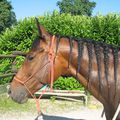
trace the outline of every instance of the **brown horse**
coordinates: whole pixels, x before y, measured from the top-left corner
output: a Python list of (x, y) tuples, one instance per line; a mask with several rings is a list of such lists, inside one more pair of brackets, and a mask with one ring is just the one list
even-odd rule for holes
[[(107, 120), (111, 120), (117, 108), (120, 101), (120, 65), (120, 51), (119, 53), (120, 49), (119, 47), (114, 47), (104, 43), (104, 44), (100, 42), (95, 42), (94, 40), (84, 39), (77, 39), (69, 37), (59, 36), (55, 36), (55, 40), (53, 45), (54, 57), (54, 82), (60, 76), (72, 76), (76, 78), (84, 87), (103, 104), (105, 112), (106, 118)], [(26, 102), (28, 97), (31, 96), (30, 92), (33, 94), (43, 86), (46, 84), (50, 84), (50, 68), (51, 66), (49, 60), (49, 48), (51, 44), (52, 35), (47, 32), (44, 27), (38, 24), (37, 23), (38, 26), (39, 36), (33, 43), (31, 48), (29, 52), (27, 53), (26, 58), (22, 66), (14, 78), (11, 84), (11, 86), (9, 92), (10, 95), (13, 100), (19, 103), (23, 103)], [(120, 120), (120, 113), (117, 117), (117, 120)], [(27, 87), (28, 89), (25, 88)]]

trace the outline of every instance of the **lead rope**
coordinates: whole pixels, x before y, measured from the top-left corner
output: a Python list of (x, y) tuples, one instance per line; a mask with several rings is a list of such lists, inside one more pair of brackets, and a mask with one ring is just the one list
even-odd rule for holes
[[(49, 49), (49, 54), (50, 68), (50, 91), (53, 92), (53, 87), (54, 73), (54, 60), (55, 56), (53, 48), (55, 39), (55, 35), (53, 35), (52, 38), (51, 43)], [(38, 99), (35, 99), (36, 103), (36, 107), (38, 112), (38, 115), (36, 119), (34, 120), (38, 120), (40, 116), (40, 119), (42, 119), (42, 113), (40, 109), (40, 102), (39, 101), (45, 92), (46, 92), (47, 88), (46, 86), (45, 90), (43, 90), (41, 95), (40, 95)]]

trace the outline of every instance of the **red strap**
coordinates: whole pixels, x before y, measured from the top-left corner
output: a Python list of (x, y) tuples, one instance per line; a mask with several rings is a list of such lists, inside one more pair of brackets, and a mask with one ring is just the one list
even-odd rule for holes
[[(53, 91), (53, 87), (54, 73), (54, 57), (55, 59), (54, 51), (53, 47), (54, 48), (55, 35), (52, 37), (51, 44), (49, 50), (49, 56), (50, 66), (51, 64), (50, 69), (50, 83), (51, 81), (50, 86), (50, 91), (52, 92)], [(39, 96), (39, 98), (34, 100), (36, 100), (36, 105), (38, 113), (40, 113), (40, 105), (39, 101), (44, 93), (46, 92), (47, 88), (41, 92), (43, 93)]]
[(51, 44), (49, 50), (49, 58), (51, 67), (50, 68), (50, 82), (51, 80), (50, 87), (50, 91), (52, 92), (53, 91), (53, 87), (54, 73), (54, 57), (55, 59), (54, 48), (53, 50), (54, 47), (55, 35), (52, 37)]

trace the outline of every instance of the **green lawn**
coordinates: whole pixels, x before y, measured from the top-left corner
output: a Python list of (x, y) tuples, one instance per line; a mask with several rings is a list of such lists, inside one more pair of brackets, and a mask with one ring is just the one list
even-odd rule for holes
[(12, 100), (10, 99), (12, 98), (8, 98), (7, 95), (8, 94), (1, 94), (0, 97), (0, 111), (9, 111), (13, 110), (24, 111), (30, 111), (35, 110), (35, 103), (34, 102), (29, 100), (27, 103), (23, 104), (19, 104), (15, 102)]

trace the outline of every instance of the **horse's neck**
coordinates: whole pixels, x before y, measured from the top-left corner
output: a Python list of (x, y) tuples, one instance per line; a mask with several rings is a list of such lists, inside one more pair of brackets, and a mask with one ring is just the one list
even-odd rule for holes
[[(60, 47), (62, 51), (62, 55), (63, 55), (67, 62), (66, 68), (67, 67), (68, 67), (67, 69), (69, 70), (69, 74), (74, 77), (78, 76), (77, 77), (77, 80), (81, 82), (80, 83), (86, 88), (89, 89), (89, 90), (96, 98), (101, 99), (102, 102), (103, 100), (103, 99), (101, 95), (99, 93), (97, 83), (98, 83), (97, 78), (98, 80), (98, 73), (96, 69), (97, 69), (97, 64), (94, 49), (93, 51), (92, 66), (93, 66), (91, 70), (91, 76), (90, 80), (92, 80), (92, 83), (90, 83), (90, 89), (88, 88), (89, 84), (88, 79), (89, 69), (88, 65), (89, 67), (89, 59), (87, 47), (86, 45), (83, 45), (83, 49), (82, 51), (83, 53), (80, 65), (80, 71), (78, 73), (76, 72), (78, 67), (78, 42), (76, 41), (73, 42), (73, 44), (71, 56), (71, 62), (70, 59), (70, 45), (68, 40), (61, 40), (61, 44), (63, 44), (63, 46), (60, 45), (59, 47)], [(98, 97), (99, 94), (99, 98)]]
[[(117, 53), (117, 54), (113, 52), (113, 50), (108, 47), (108, 53), (107, 50), (105, 52), (105, 48), (101, 47), (97, 49), (97, 45), (92, 45), (92, 66), (90, 70), (90, 76), (88, 80), (89, 72), (89, 63), (90, 57), (88, 53), (88, 49), (86, 45), (84, 44), (81, 62), (80, 65), (80, 69), (78, 73), (77, 74), (77, 80), (89, 90), (92, 94), (95, 97), (104, 105), (105, 109), (107, 109), (110, 113), (108, 114), (113, 114), (113, 111), (116, 109), (120, 99), (120, 94), (119, 96), (120, 90), (120, 86), (119, 88), (120, 82), (119, 82), (120, 80), (120, 52)], [(61, 52), (64, 58), (67, 62), (66, 69), (67, 67), (66, 71), (68, 70), (70, 75), (76, 77), (76, 71), (78, 68), (78, 42), (74, 41), (73, 47), (72, 50), (72, 59), (70, 63), (69, 61), (70, 49), (70, 45), (68, 39), (65, 41), (64, 39), (62, 42)], [(117, 81), (115, 84), (115, 76), (117, 73)], [(117, 87), (116, 90), (115, 92), (115, 87)], [(68, 64), (69, 62), (69, 66), (68, 68)], [(115, 57), (116, 56), (118, 57)], [(109, 58), (106, 58), (107, 57)], [(110, 64), (107, 64), (108, 63)], [(115, 73), (116, 71), (116, 74)]]
[[(65, 40), (60, 42), (64, 45), (62, 46), (60, 46), (62, 51), (62, 55), (63, 55), (67, 62), (66, 68), (67, 66), (72, 76), (76, 77), (76, 71), (78, 76), (79, 73), (80, 75), (81, 73), (82, 77), (83, 75), (87, 82), (88, 77), (89, 65), (89, 57), (87, 47), (88, 46), (84, 45), (83, 46), (82, 54), (80, 62), (80, 67), (79, 72), (77, 72), (78, 66), (78, 62), (79, 64), (78, 59), (78, 53), (79, 55), (78, 50), (78, 43), (77, 41), (73, 41), (73, 45), (71, 55), (70, 52), (70, 48), (69, 41), (67, 40)], [(95, 74), (96, 67), (97, 65), (95, 56), (95, 52), (93, 51), (92, 65), (93, 63), (94, 65), (95, 66), (91, 68), (92, 72), (91, 75), (94, 71), (94, 77), (98, 76), (96, 75), (98, 74)], [(79, 77), (78, 80), (80, 80)]]

